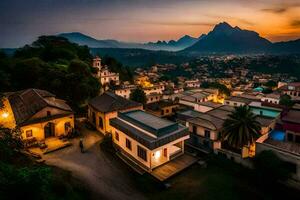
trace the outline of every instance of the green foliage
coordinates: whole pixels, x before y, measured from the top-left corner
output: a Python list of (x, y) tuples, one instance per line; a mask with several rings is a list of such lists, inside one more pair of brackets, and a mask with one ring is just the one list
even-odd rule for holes
[(264, 183), (266, 182), (269, 183), (273, 184), (279, 181), (283, 181), (289, 178), (290, 176), (290, 172), (287, 167), (285, 162), (282, 161), (273, 151), (269, 150), (267, 151), (263, 151), (257, 155), (256, 156), (254, 160), (254, 164), (255, 170), (258, 180)]
[(138, 89), (133, 90), (130, 95), (130, 99), (137, 102), (141, 103), (145, 105), (147, 101), (146, 95), (144, 91), (140, 88), (136, 88)]
[(93, 76), (92, 69), (90, 65), (92, 58), (88, 48), (84, 46), (80, 46), (69, 42), (64, 38), (53, 36), (42, 36), (31, 45), (27, 45), (17, 50), (13, 58), (3, 57), (5, 58), (0, 59), (0, 64), (2, 67), (0, 70), (0, 92), (14, 91), (31, 88), (45, 89), (57, 95), (57, 97), (68, 101), (75, 111), (88, 99), (97, 95), (100, 90), (100, 82)]
[(274, 91), (270, 88), (264, 88), (262, 92), (262, 93), (267, 94), (269, 94), (273, 92)]
[(231, 114), (229, 116), (225, 121), (223, 125), (223, 129), (221, 134), (222, 136), (222, 140), (227, 142), (230, 146), (237, 148), (241, 148), (246, 145), (248, 145), (254, 142), (259, 137), (260, 133), (261, 125), (256, 121), (256, 117), (251, 111), (249, 107), (245, 106), (241, 106), (234, 109), (236, 110)]
[(19, 129), (15, 129), (11, 130), (0, 126), (0, 161), (10, 161), (14, 159), (15, 154), (21, 150), (23, 146), (21, 140), (21, 134)]
[(276, 81), (270, 80), (264, 85), (271, 88), (274, 87), (278, 86), (277, 85), (277, 83), (275, 82)]
[(103, 63), (103, 65), (107, 65), (111, 71), (116, 72), (114, 73), (119, 73), (120, 79), (120, 80), (125, 81), (133, 82), (133, 74), (129, 67), (124, 66), (119, 62), (115, 59), (111, 57), (105, 56), (102, 61)]
[(292, 107), (294, 105), (293, 101), (292, 101), (290, 96), (286, 94), (285, 94), (281, 96), (280, 99), (279, 104), (287, 107)]

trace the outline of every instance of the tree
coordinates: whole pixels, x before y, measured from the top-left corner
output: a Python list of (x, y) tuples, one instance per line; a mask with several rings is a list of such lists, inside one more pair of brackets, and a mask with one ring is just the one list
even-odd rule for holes
[(285, 94), (281, 96), (280, 99), (279, 104), (287, 107), (292, 107), (294, 103), (293, 102), (291, 99), (291, 96), (290, 96), (286, 94)]
[(266, 84), (265, 82), (265, 86), (272, 88), (277, 86), (277, 83), (275, 81), (271, 80), (269, 80)]
[(273, 151), (269, 150), (267, 151), (263, 151), (257, 155), (254, 159), (254, 164), (255, 170), (257, 177), (259, 180), (259, 182), (264, 182), (272, 183), (272, 185), (277, 182), (286, 180), (290, 175), (290, 171), (287, 163), (281, 160)]
[(229, 145), (235, 148), (241, 148), (246, 145), (252, 144), (259, 137), (261, 128), (260, 123), (256, 121), (256, 115), (253, 114), (248, 106), (242, 106), (235, 108), (235, 109), (232, 114), (229, 115), (229, 118), (226, 119), (223, 125), (223, 129), (221, 133), (222, 139), (223, 141), (227, 141)]
[(147, 100), (145, 92), (140, 88), (136, 88), (138, 89), (133, 90), (130, 95), (130, 99), (137, 102), (144, 104), (146, 104)]
[(4, 128), (0, 126), (0, 161), (8, 161), (14, 159), (14, 155), (22, 149), (23, 145), (22, 141), (21, 140), (21, 133), (19, 129), (13, 129), (13, 130), (6, 128)]

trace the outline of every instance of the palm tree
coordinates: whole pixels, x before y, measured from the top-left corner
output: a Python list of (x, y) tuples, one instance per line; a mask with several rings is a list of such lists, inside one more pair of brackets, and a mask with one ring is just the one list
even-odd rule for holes
[(259, 122), (257, 121), (256, 120), (256, 115), (252, 113), (249, 107), (247, 106), (242, 106), (235, 108), (235, 111), (231, 114), (229, 116), (225, 121), (223, 125), (223, 129), (221, 133), (222, 139), (223, 141), (227, 141), (228, 144), (232, 147), (237, 148), (241, 148), (246, 145), (252, 144), (260, 135), (261, 126)]

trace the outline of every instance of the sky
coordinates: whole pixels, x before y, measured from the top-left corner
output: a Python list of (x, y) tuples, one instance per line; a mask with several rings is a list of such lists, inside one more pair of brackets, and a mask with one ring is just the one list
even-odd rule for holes
[(40, 35), (51, 35), (66, 32), (80, 32), (91, 36), (98, 39), (114, 39), (131, 42), (147, 42), (152, 41), (177, 39), (184, 35), (189, 35), (197, 37), (204, 33), (208, 33), (216, 24), (225, 21), (229, 23), (233, 26), (238, 26), (243, 29), (253, 30), (257, 32), (262, 36), (274, 42), (291, 40), (300, 38), (300, 0), (110, 0), (106, 1), (102, 0), (0, 0), (0, 48), (4, 48), (19, 47), (32, 42)]

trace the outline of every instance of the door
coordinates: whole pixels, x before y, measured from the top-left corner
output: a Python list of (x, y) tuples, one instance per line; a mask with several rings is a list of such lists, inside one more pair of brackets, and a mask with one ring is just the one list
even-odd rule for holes
[(54, 123), (48, 122), (50, 123), (46, 123), (48, 124), (44, 127), (44, 130), (45, 138), (54, 137), (55, 135), (55, 127)]

